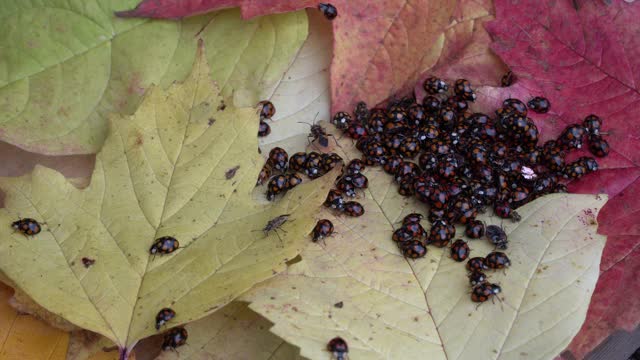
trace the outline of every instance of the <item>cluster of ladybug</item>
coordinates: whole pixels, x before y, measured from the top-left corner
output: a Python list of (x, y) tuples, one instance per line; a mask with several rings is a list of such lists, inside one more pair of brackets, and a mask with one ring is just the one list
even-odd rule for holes
[(337, 112), (331, 121), (356, 142), (356, 147), (363, 153), (362, 162), (367, 165), (379, 165), (398, 182), (400, 194), (407, 196), (415, 195), (420, 201), (430, 205), (429, 219), (466, 224), (474, 219), (478, 212), (491, 205), (498, 216), (516, 221), (520, 219), (514, 209), (544, 194), (555, 192), (566, 192), (566, 186), (559, 181), (563, 178), (574, 179), (597, 170), (598, 164), (593, 157), (583, 157), (569, 164), (565, 163), (567, 152), (581, 147), (585, 136), (589, 136), (589, 148), (595, 156), (606, 156), (610, 148), (599, 132), (603, 121), (595, 115), (588, 116), (583, 123), (568, 126), (557, 139), (538, 145), (539, 130), (527, 115), (528, 109), (543, 113), (549, 111), (550, 103), (546, 98), (535, 97), (526, 104), (515, 98), (506, 99), (493, 118), (486, 114), (471, 112), (469, 102), (475, 101), (476, 95), (466, 79), (455, 80), (452, 94), (448, 94), (449, 84), (432, 76), (423, 83), (424, 89), (429, 93), (419, 104), (414, 97), (392, 102), (387, 108), (368, 109), (364, 102), (357, 103), (353, 116), (345, 112)]
[(260, 111), (260, 121), (258, 133), (258, 137), (263, 137), (268, 136), (271, 132), (270, 125), (265, 121), (270, 119), (276, 114), (276, 109), (272, 102), (264, 100), (266, 101), (262, 101), (257, 105), (261, 106)]
[[(339, 164), (343, 160), (340, 156), (334, 153), (300, 152), (293, 154), (290, 158), (285, 150), (279, 147), (274, 147), (270, 152), (267, 161), (261, 170), (255, 186), (263, 185), (268, 179), (266, 196), (269, 201), (274, 200), (276, 196), (289, 190), (302, 183), (303, 179), (301, 173), (306, 174), (309, 178), (314, 179), (319, 177), (325, 174)], [(281, 173), (272, 177), (274, 171)]]
[(368, 179), (363, 173), (366, 167), (363, 161), (359, 159), (353, 159), (342, 169), (342, 175), (336, 180), (336, 189), (331, 189), (324, 203), (325, 206), (338, 211), (352, 217), (358, 217), (363, 215), (365, 211), (363, 205), (356, 201), (345, 201), (344, 197), (352, 198), (356, 197), (358, 189), (364, 189), (368, 188)]

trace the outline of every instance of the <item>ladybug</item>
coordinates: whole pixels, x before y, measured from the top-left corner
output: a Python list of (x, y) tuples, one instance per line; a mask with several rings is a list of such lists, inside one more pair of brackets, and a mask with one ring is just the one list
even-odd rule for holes
[(303, 182), (303, 180), (301, 176), (297, 173), (293, 173), (289, 174), (286, 174), (287, 180), (287, 190), (291, 189), (297, 186)]
[(437, 247), (442, 247), (446, 246), (449, 242), (455, 235), (456, 230), (454, 226), (443, 220), (437, 220), (432, 224), (427, 241), (428, 244), (432, 244)]
[(185, 344), (188, 337), (188, 333), (186, 329), (182, 327), (176, 327), (168, 331), (164, 336), (162, 347), (164, 351), (176, 348)]
[(91, 258), (85, 257), (84, 257), (81, 259), (83, 264), (85, 268), (88, 268), (95, 264), (96, 260)]
[(481, 303), (489, 300), (492, 296), (497, 295), (502, 291), (501, 287), (498, 285), (485, 282), (486, 283), (481, 283), (473, 287), (472, 291), (471, 296), (472, 301)]
[(430, 95), (424, 97), (422, 104), (424, 111), (431, 114), (438, 113), (441, 107), (441, 103), (439, 99), (437, 97)]
[(305, 173), (312, 179), (320, 177), (323, 173), (323, 158), (321, 154), (316, 152), (311, 152), (307, 154), (305, 165), (304, 167), (305, 169)]
[(408, 115), (404, 109), (402, 107), (398, 106), (391, 106), (387, 112), (387, 122), (398, 123), (404, 123), (402, 124), (408, 123)]
[(473, 144), (468, 150), (467, 157), (473, 164), (486, 165), (488, 161), (489, 153), (484, 145), (480, 144)]
[(25, 235), (35, 235), (41, 232), (41, 226), (36, 220), (29, 218), (25, 218), (19, 220), (12, 223), (11, 226), (14, 230), (19, 232)]
[(438, 209), (430, 208), (428, 218), (429, 221), (434, 222), (445, 219), (447, 217), (447, 210), (445, 209)]
[(366, 166), (365, 164), (362, 160), (358, 159), (352, 159), (347, 165), (345, 169), (346, 174), (355, 175), (353, 174), (358, 174), (365, 170)]
[(527, 108), (525, 104), (521, 100), (514, 98), (509, 98), (503, 101), (502, 113), (497, 113), (498, 117), (503, 117), (500, 115), (510, 114), (514, 114), (526, 117), (527, 113)]
[(405, 177), (410, 175), (411, 176), (417, 176), (420, 171), (419, 166), (415, 163), (408, 161), (402, 160), (399, 165), (397, 170), (395, 173), (395, 177), (396, 181), (399, 181)]
[(428, 152), (422, 152), (418, 158), (419, 167), (427, 171), (435, 170), (438, 164), (438, 158), (434, 153)]
[(483, 222), (479, 220), (472, 220), (467, 223), (467, 226), (464, 231), (465, 235), (472, 239), (479, 239), (484, 235), (485, 231), (485, 227)]
[(378, 158), (387, 154), (387, 150), (380, 142), (376, 141), (370, 141), (364, 147), (363, 151), (366, 156), (371, 157)]
[(448, 91), (448, 84), (444, 81), (438, 78), (434, 77), (429, 77), (424, 81), (423, 86), (424, 90), (428, 93), (430, 94), (434, 94), (443, 93)]
[(610, 148), (609, 144), (605, 139), (597, 135), (593, 135), (588, 138), (589, 144), (589, 151), (594, 155), (598, 157), (605, 157), (609, 154)]
[(457, 239), (452, 245), (450, 250), (452, 259), (458, 262), (461, 262), (467, 259), (470, 253), (470, 249), (467, 243), (461, 239)]
[(261, 120), (259, 124), (258, 138), (259, 137), (264, 137), (268, 136), (271, 132), (271, 130), (270, 125), (266, 122)]
[(288, 164), (289, 169), (293, 170), (294, 171), (304, 171), (307, 158), (307, 154), (304, 152), (298, 152), (294, 154), (289, 158), (289, 166)]
[(157, 330), (166, 323), (175, 317), (176, 314), (175, 311), (170, 308), (164, 308), (160, 310), (156, 316), (155, 321), (156, 319), (156, 324), (155, 326)]
[(548, 169), (554, 172), (559, 172), (564, 168), (565, 162), (566, 152), (557, 147), (547, 146), (543, 149), (542, 158), (544, 163)]
[(495, 269), (502, 269), (511, 265), (511, 263), (507, 255), (502, 252), (490, 252), (485, 258), (485, 263), (488, 268)]
[(407, 110), (407, 114), (409, 118), (409, 127), (413, 129), (419, 128), (423, 125), (427, 118), (427, 114), (423, 106), (419, 104), (412, 104)]
[(272, 102), (268, 101), (265, 100), (258, 103), (259, 106), (261, 106), (260, 111), (260, 119), (268, 119), (272, 118), (275, 114), (276, 113), (276, 109)]
[(525, 152), (522, 156), (521, 159), (526, 163), (529, 165), (533, 166), (541, 163), (543, 154), (541, 148), (539, 147), (533, 147)]
[(333, 355), (337, 360), (345, 360), (348, 352), (348, 345), (346, 341), (340, 337), (335, 337), (327, 343), (327, 348)]
[(355, 192), (356, 187), (353, 184), (353, 183), (344, 178), (342, 178), (337, 182), (336, 186), (339, 191), (343, 194), (348, 197), (355, 197), (356, 195), (356, 190)]
[(579, 124), (574, 124), (566, 127), (563, 131), (558, 139), (558, 143), (562, 146), (567, 149), (578, 149), (582, 147), (583, 140), (586, 133), (585, 127)]
[(319, 240), (323, 239), (332, 235), (334, 231), (334, 227), (331, 221), (326, 219), (320, 219), (316, 224), (312, 232), (312, 242), (316, 242)]
[(508, 87), (512, 85), (515, 82), (516, 78), (515, 74), (511, 71), (508, 71), (502, 76), (501, 81), (501, 86), (504, 87)]
[(342, 197), (342, 192), (338, 190), (332, 188), (329, 192), (324, 204), (327, 207), (342, 211), (344, 207), (344, 201)]
[(577, 160), (580, 161), (586, 168), (588, 173), (594, 172), (598, 170), (598, 165), (597, 160), (591, 157), (581, 157)]
[(398, 152), (401, 156), (405, 158), (413, 158), (420, 152), (421, 148), (420, 142), (415, 137), (409, 136), (403, 139), (398, 150)]
[(426, 232), (419, 222), (414, 222), (412, 223), (404, 224), (402, 227), (410, 233), (414, 239), (419, 239), (425, 236)]
[(399, 155), (399, 150), (401, 146), (404, 139), (404, 136), (400, 134), (393, 134), (390, 136), (385, 137), (384, 142), (384, 146), (385, 148), (390, 154), (395, 155)]
[(272, 170), (270, 165), (268, 163), (263, 166), (263, 167), (260, 172), (257, 179), (256, 186), (260, 186), (263, 185), (272, 174)]
[(428, 147), (432, 141), (436, 140), (440, 136), (440, 132), (435, 121), (434, 123), (430, 123), (420, 128), (416, 133), (416, 138), (420, 143), (422, 147)]
[(334, 168), (340, 163), (344, 160), (337, 154), (335, 153), (330, 153), (328, 154), (322, 154), (321, 157), (321, 165), (324, 172), (328, 172)]
[(586, 117), (583, 121), (583, 125), (587, 133), (591, 136), (596, 136), (600, 135), (600, 131), (602, 126), (602, 119), (596, 115), (592, 114)]
[(365, 212), (364, 207), (359, 203), (355, 201), (349, 201), (344, 203), (344, 213), (348, 215), (348, 216), (357, 217), (362, 216)]
[(365, 128), (369, 134), (378, 134), (384, 132), (385, 128), (386, 121), (386, 117), (382, 114), (377, 113), (370, 117), (365, 124)]
[[(367, 105), (364, 101), (361, 101), (356, 104), (355, 110), (354, 108), (354, 113), (357, 122), (364, 123), (368, 120), (371, 115), (376, 109), (374, 109), (370, 112)], [(382, 109), (377, 109), (380, 110)]]
[(474, 220), (478, 213), (477, 209), (473, 205), (470, 200), (464, 197), (460, 197), (454, 202), (449, 210), (449, 213), (454, 214), (454, 220), (464, 225)]
[(550, 104), (549, 100), (543, 97), (538, 96), (533, 98), (527, 103), (528, 108), (535, 112), (540, 113), (546, 113), (548, 112), (550, 108)]
[(155, 240), (153, 244), (150, 249), (150, 254), (156, 255), (157, 254), (163, 255), (165, 254), (169, 254), (175, 251), (179, 248), (179, 241), (173, 237), (169, 236), (164, 236)]
[(347, 129), (347, 135), (353, 139), (357, 140), (359, 139), (367, 136), (367, 132), (365, 128), (362, 124), (355, 122), (350, 124), (350, 125)]
[(318, 8), (328, 20), (332, 20), (336, 18), (338, 14), (337, 10), (335, 6), (329, 3), (318, 3)]
[(413, 234), (406, 228), (403, 226), (394, 231), (392, 235), (392, 240), (398, 244), (400, 244), (399, 245), (408, 241), (414, 240)]
[(467, 270), (471, 272), (476, 271), (480, 271), (489, 269), (489, 268), (485, 263), (485, 258), (479, 257), (475, 257), (468, 260), (466, 266)]
[(444, 209), (447, 207), (449, 199), (449, 195), (445, 187), (441, 185), (437, 185), (432, 188), (429, 195), (429, 203), (433, 208), (438, 209)]
[(548, 193), (552, 191), (554, 187), (557, 183), (557, 177), (552, 174), (547, 174), (537, 178), (533, 185), (533, 190), (535, 194), (540, 194), (540, 195)]
[(439, 155), (444, 155), (450, 153), (451, 149), (450, 144), (445, 141), (441, 140), (437, 140), (432, 142), (429, 148), (430, 151)]
[(511, 197), (509, 201), (517, 207), (518, 207), (524, 204), (530, 200), (530, 192), (526, 187), (518, 186), (510, 192)]
[(582, 161), (578, 160), (564, 166), (562, 171), (565, 178), (572, 179), (578, 179), (587, 174), (588, 170)]
[(476, 98), (476, 94), (473, 90), (469, 81), (465, 79), (457, 79), (454, 85), (454, 90), (455, 94), (465, 100), (469, 101), (474, 102)]
[(287, 190), (289, 186), (289, 177), (286, 175), (278, 175), (271, 178), (267, 185), (267, 190), (266, 197), (268, 201), (274, 200), (275, 196)]
[(286, 171), (288, 166), (288, 156), (287, 152), (283, 149), (279, 147), (274, 147), (276, 148), (271, 149), (267, 162), (275, 169), (281, 171)]
[(452, 178), (456, 176), (456, 172), (458, 168), (458, 162), (456, 158), (452, 156), (442, 156), (439, 161), (436, 168), (438, 176), (443, 179), (448, 179)]
[(398, 193), (403, 196), (411, 196), (415, 194), (414, 177), (411, 175), (406, 175), (399, 180), (398, 185), (399, 183)]
[(486, 274), (481, 271), (472, 271), (472, 272), (468, 274), (470, 285), (473, 286), (484, 283), (486, 280)]
[(364, 189), (368, 188), (368, 178), (363, 174), (358, 174), (348, 175), (344, 176), (345, 181), (347, 181), (351, 183), (356, 188), (360, 189)]
[(402, 243), (402, 252), (405, 257), (414, 259), (424, 257), (428, 251), (421, 241), (418, 240), (408, 241), (409, 242)]
[(336, 127), (337, 128), (344, 131), (344, 130), (348, 129), (352, 122), (352, 118), (351, 115), (345, 112), (337, 112), (334, 116), (331, 121)]
[(499, 226), (495, 225), (489, 225), (486, 229), (486, 235), (489, 241), (499, 249), (503, 250), (507, 249), (508, 245), (508, 241), (507, 236), (503, 229)]
[(447, 106), (451, 107), (456, 113), (461, 114), (469, 110), (469, 106), (467, 100), (466, 100), (460, 96), (456, 95), (457, 96), (452, 96), (447, 98), (444, 102)]
[(455, 110), (450, 106), (445, 106), (440, 109), (438, 116), (438, 123), (441, 129), (452, 130), (455, 126), (457, 119), (457, 114)]
[(494, 213), (498, 216), (502, 218), (510, 218), (515, 222), (520, 221), (521, 218), (519, 214), (514, 210), (511, 207), (508, 202), (496, 202), (494, 205)]
[(423, 217), (424, 216), (418, 213), (411, 213), (404, 217), (402, 223), (404, 225), (415, 223), (419, 223)]

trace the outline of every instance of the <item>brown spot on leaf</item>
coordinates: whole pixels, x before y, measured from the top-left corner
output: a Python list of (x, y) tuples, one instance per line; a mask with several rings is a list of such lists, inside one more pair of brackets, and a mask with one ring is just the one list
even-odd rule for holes
[(208, 119), (208, 126), (209, 126), (213, 125), (216, 121), (216, 119), (212, 117)]
[(230, 169), (225, 172), (225, 178), (228, 180), (234, 177), (235, 176), (237, 171), (240, 167), (239, 165)]

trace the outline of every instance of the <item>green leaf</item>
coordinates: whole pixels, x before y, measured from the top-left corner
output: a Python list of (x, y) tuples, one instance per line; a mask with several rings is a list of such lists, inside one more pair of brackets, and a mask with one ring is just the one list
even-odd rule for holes
[(165, 87), (187, 75), (194, 58), (198, 37), (203, 38), (209, 50), (209, 60), (225, 97), (242, 99), (242, 106), (254, 105), (264, 93), (274, 87), (307, 35), (307, 20), (304, 12), (268, 16), (245, 22), (241, 21), (238, 10), (228, 10), (175, 22), (115, 18), (112, 11), (130, 8), (136, 0), (114, 0), (110, 2), (91, 0), (81, 2), (57, 0), (30, 1), (10, 0), (0, 4), (0, 88), (0, 139), (30, 151), (49, 154), (95, 153), (102, 144), (107, 133), (107, 117), (109, 113), (132, 114), (137, 108), (146, 90), (154, 83)]
[[(411, 198), (401, 196), (393, 179), (377, 167), (366, 170), (370, 186), (360, 201), (367, 212), (359, 218), (337, 216), (326, 209), (315, 215), (316, 219), (326, 218), (333, 222), (337, 234), (323, 242), (312, 243), (300, 254), (302, 259), (277, 277), (256, 286), (240, 299), (251, 302), (250, 308), (274, 322), (273, 332), (290, 343), (301, 348), (301, 355), (313, 359), (327, 358), (326, 342), (338, 335), (348, 341), (352, 358), (381, 359), (412, 358), (447, 359), (519, 359), (528, 356), (543, 359), (552, 358), (563, 350), (582, 325), (599, 273), (599, 264), (606, 237), (597, 234), (597, 214), (606, 201), (606, 196), (559, 194), (545, 196), (518, 209), (523, 219), (519, 223), (505, 222), (486, 214), (479, 216), (485, 223), (503, 225), (511, 243), (507, 252), (513, 265), (505, 271), (488, 272), (489, 281), (502, 285), (501, 301), (488, 302), (476, 309), (477, 303), (472, 302), (465, 266), (452, 260), (447, 249), (429, 247), (426, 258), (411, 260), (402, 257), (391, 237), (394, 228), (400, 227), (403, 216), (412, 212), (425, 212), (424, 205)], [(474, 240), (468, 239), (472, 257), (483, 256), (495, 249), (486, 239)], [(341, 142), (344, 151), (346, 160), (359, 154), (349, 142)], [(464, 228), (458, 226), (455, 238), (464, 238)]]
[[(335, 172), (313, 183), (300, 185), (275, 204), (266, 202), (262, 194), (253, 194), (256, 179), (264, 161), (256, 151), (258, 118), (255, 108), (218, 108), (223, 99), (209, 77), (209, 70), (204, 55), (199, 57), (190, 76), (184, 84), (174, 84), (165, 91), (160, 88), (151, 88), (134, 116), (114, 116), (111, 120), (110, 133), (97, 159), (90, 186), (79, 191), (58, 172), (38, 166), (32, 174), (19, 178), (0, 178), (0, 186), (6, 193), (6, 209), (0, 210), (0, 239), (0, 269), (23, 291), (45, 308), (79, 326), (106, 336), (121, 347), (129, 349), (140, 339), (156, 333), (154, 317), (162, 307), (172, 307), (178, 315), (169, 325), (174, 326), (201, 318), (229, 302), (256, 283), (271, 277), (285, 268), (285, 262), (300, 251), (312, 226), (312, 215), (323, 202)], [(45, 224), (41, 233), (29, 238), (13, 232), (9, 225), (19, 217), (31, 217)], [(160, 236), (175, 236), (183, 247), (170, 255), (150, 257), (149, 247)], [(282, 214), (293, 214), (280, 231), (266, 235), (261, 231), (268, 221)], [(95, 265), (86, 268), (80, 260), (84, 257), (95, 259)], [(230, 169), (236, 169), (234, 177), (227, 176)]]

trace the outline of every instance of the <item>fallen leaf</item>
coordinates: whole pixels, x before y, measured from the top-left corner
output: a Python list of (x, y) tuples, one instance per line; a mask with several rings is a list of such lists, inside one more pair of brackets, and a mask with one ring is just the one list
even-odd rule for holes
[(568, 123), (580, 122), (591, 112), (604, 118), (604, 130), (610, 133), (606, 138), (611, 146), (610, 157), (598, 160), (601, 171), (571, 184), (570, 190), (583, 193), (607, 193), (611, 199), (599, 215), (600, 231), (609, 237), (602, 261), (601, 279), (595, 291), (587, 320), (581, 332), (574, 340), (569, 348), (577, 358), (582, 358), (616, 329), (633, 330), (640, 322), (640, 298), (627, 295), (640, 292), (640, 256), (640, 229), (635, 215), (640, 208), (636, 200), (640, 187), (640, 139), (636, 109), (640, 103), (640, 44), (635, 25), (640, 15), (640, 7), (622, 2), (590, 2), (526, 1), (515, 4), (509, 1), (496, 1), (496, 20), (486, 26), (494, 40), (493, 49), (517, 75), (519, 79), (514, 86), (505, 89), (487, 88), (480, 90), (479, 99), (491, 98), (488, 108), (509, 95), (526, 99), (530, 96), (541, 95), (550, 99), (552, 106), (548, 115), (532, 115), (545, 139), (556, 137)]
[[(459, 68), (490, 70), (491, 66), (479, 65), (485, 62), (492, 65), (500, 62), (485, 49), (465, 49), (476, 40), (479, 26), (476, 22), (488, 17), (492, 10), (491, 1), (462, 0), (458, 1), (394, 0), (373, 3), (361, 0), (339, 0), (331, 3), (338, 9), (338, 17), (332, 21), (334, 32), (333, 60), (331, 70), (331, 84), (332, 112), (344, 110), (351, 111), (357, 101), (363, 100), (369, 104), (377, 104), (397, 93), (410, 90), (418, 76), (440, 64), (443, 72), (448, 67), (446, 63), (454, 59), (460, 60)], [(180, 18), (209, 11), (240, 5), (245, 19), (267, 14), (317, 7), (317, 2), (307, 1), (294, 1), (208, 0), (203, 1), (143, 0), (134, 10), (117, 13), (121, 16), (164, 18)], [(483, 54), (475, 58), (470, 54)]]
[[(367, 213), (359, 218), (335, 216), (325, 209), (316, 218), (327, 218), (335, 224), (337, 234), (323, 242), (311, 243), (301, 254), (302, 261), (290, 266), (285, 273), (256, 286), (240, 299), (252, 302), (250, 308), (274, 322), (273, 332), (290, 343), (300, 347), (303, 357), (327, 358), (326, 343), (333, 337), (340, 336), (347, 340), (352, 358), (519, 359), (525, 353), (540, 358), (551, 358), (563, 350), (582, 325), (593, 289), (598, 277), (598, 265), (606, 238), (596, 234), (595, 216), (606, 201), (606, 196), (566, 194), (546, 196), (517, 210), (524, 217), (520, 223), (503, 223), (510, 240), (509, 256), (513, 265), (505, 272), (491, 272), (489, 281), (500, 283), (503, 289), (503, 304), (484, 304), (477, 309), (469, 296), (470, 289), (464, 265), (450, 259), (448, 249), (429, 248), (427, 257), (413, 261), (402, 258), (390, 236), (405, 214), (416, 211), (424, 212), (424, 206), (412, 199), (400, 196), (391, 178), (379, 168), (367, 169), (369, 188), (360, 199)], [(474, 240), (469, 243), (473, 256), (483, 256), (494, 249), (487, 240)], [(502, 224), (496, 217), (481, 215), (487, 223)], [(357, 153), (345, 143), (342, 148), (350, 155)], [(342, 309), (334, 306), (341, 301)]]
[(210, 316), (186, 325), (189, 336), (187, 344), (180, 348), (180, 353), (169, 351), (163, 351), (157, 360), (186, 359), (258, 359), (270, 360), (279, 359), (286, 360), (302, 359), (299, 355), (299, 350), (285, 342), (269, 331), (272, 324), (262, 317), (249, 309), (247, 303), (237, 302), (232, 302)]
[[(271, 277), (285, 268), (285, 261), (297, 255), (312, 224), (310, 216), (323, 201), (334, 174), (330, 173), (317, 182), (300, 185), (275, 204), (257, 201), (252, 194), (263, 160), (258, 154), (246, 149), (257, 149), (257, 114), (254, 108), (239, 109), (229, 106), (224, 111), (216, 110), (221, 97), (210, 79), (208, 66), (203, 54), (195, 64), (192, 74), (183, 84), (175, 84), (165, 91), (159, 88), (152, 88), (134, 116), (113, 116), (109, 135), (97, 159), (91, 185), (83, 190), (76, 189), (57, 172), (37, 166), (31, 175), (20, 178), (0, 178), (0, 185), (6, 193), (6, 208), (0, 211), (1, 222), (9, 224), (20, 216), (35, 218), (43, 223), (44, 230), (32, 239), (11, 231), (10, 226), (0, 229), (4, 241), (0, 244), (0, 269), (34, 300), (52, 312), (83, 328), (102, 334), (120, 346), (122, 352), (129, 351), (138, 340), (156, 333), (154, 318), (159, 309), (170, 306), (178, 313), (171, 326), (178, 325), (201, 318), (221, 307), (256, 283)], [(150, 256), (149, 247), (160, 236), (176, 236), (182, 248), (170, 256)], [(268, 221), (282, 214), (293, 214), (281, 231), (265, 234), (261, 231)], [(234, 179), (225, 179), (225, 170), (240, 165)], [(79, 259), (87, 256), (97, 260), (93, 266), (85, 267)], [(207, 125), (211, 115), (218, 119), (214, 125)]]
[(95, 0), (78, 3), (56, 0), (33, 2), (10, 0), (0, 4), (1, 31), (0, 80), (0, 139), (32, 152), (51, 154), (80, 154), (97, 152), (103, 144), (108, 128), (107, 116), (111, 113), (133, 114), (151, 84), (162, 84), (163, 88), (188, 75), (195, 55), (197, 38), (202, 37), (206, 43), (214, 72), (225, 96), (230, 96), (235, 88), (243, 97), (256, 96), (273, 88), (306, 37), (307, 26), (305, 14), (301, 12), (264, 17), (248, 22), (241, 22), (237, 11), (231, 10), (189, 19), (181, 22), (152, 21), (136, 19), (120, 19), (113, 16), (113, 11), (133, 6), (134, 0), (112, 0), (108, 4)]
[(69, 335), (63, 331), (55, 328), (29, 315), (22, 315), (9, 305), (8, 301), (12, 297), (13, 293), (12, 289), (4, 284), (0, 283), (0, 359), (62, 360), (66, 359), (66, 352), (69, 339)]

